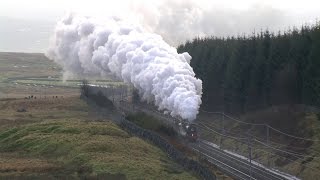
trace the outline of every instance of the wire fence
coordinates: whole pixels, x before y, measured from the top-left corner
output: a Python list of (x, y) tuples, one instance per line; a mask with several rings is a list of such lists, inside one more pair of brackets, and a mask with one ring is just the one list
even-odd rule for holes
[(229, 119), (242, 124), (253, 126), (262, 126), (269, 129), (279, 133), (288, 137), (300, 140), (316, 142), (319, 142), (320, 140), (318, 139), (313, 139), (301, 137), (297, 136), (284, 132), (269, 125), (264, 123), (254, 123), (246, 122), (236, 118), (232, 117), (228, 115), (223, 112), (212, 112), (201, 110), (201, 112), (203, 112), (211, 114), (218, 114), (223, 116)]
[[(310, 165), (303, 163), (306, 159), (310, 158), (319, 160), (320, 158), (319, 156), (312, 156), (294, 152), (286, 150), (280, 149), (271, 145), (267, 144), (256, 138), (249, 135), (247, 138), (240, 138), (236, 136), (232, 136), (228, 134), (225, 134), (216, 129), (213, 129), (201, 123), (200, 123), (199, 127), (202, 131), (207, 129), (207, 132), (216, 134), (214, 136), (220, 136), (224, 138), (228, 138), (232, 140), (232, 145), (233, 147), (242, 145), (245, 148), (241, 151), (240, 149), (232, 148), (225, 146), (223, 146), (216, 141), (218, 148), (231, 151), (233, 153), (240, 155), (249, 159), (250, 158), (249, 153), (249, 148), (250, 144), (253, 152), (259, 154), (260, 160), (257, 158), (253, 158), (257, 163), (262, 165), (265, 167), (272, 169), (274, 168), (279, 169), (289, 174), (298, 175), (296, 171), (291, 169), (288, 167), (280, 166), (276, 166), (274, 162), (269, 162), (274, 160), (270, 159), (270, 154), (279, 158), (276, 159), (282, 159), (282, 161), (288, 161), (291, 163), (304, 168), (308, 168), (314, 170), (314, 173), (320, 174), (319, 167), (317, 166)], [(261, 156), (261, 151), (264, 152), (264, 156)], [(245, 143), (246, 141), (250, 141), (253, 143)], [(213, 138), (208, 140), (212, 142)]]

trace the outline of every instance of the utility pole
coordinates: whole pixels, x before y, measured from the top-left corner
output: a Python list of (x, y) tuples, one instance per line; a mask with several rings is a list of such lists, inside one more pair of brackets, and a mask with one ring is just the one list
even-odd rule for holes
[[(270, 126), (266, 124), (266, 135), (267, 135), (266, 139), (266, 143), (269, 147), (270, 136), (269, 127)], [(268, 151), (267, 156), (267, 164), (269, 168), (270, 166), (270, 160), (268, 159), (270, 159), (269, 155), (270, 156)]]
[(125, 88), (122, 84), (121, 87), (121, 101), (124, 101), (125, 96), (124, 98), (125, 94), (124, 92)]
[(249, 155), (248, 153), (249, 161), (249, 167), (250, 165), (249, 170), (250, 180), (252, 179), (252, 138), (250, 132), (250, 131), (249, 129), (248, 136), (248, 151)]
[(114, 105), (114, 88), (112, 84), (112, 101)]
[(224, 130), (224, 125), (225, 115), (223, 110), (222, 117), (222, 127)]
[[(221, 128), (222, 130), (221, 131), (224, 136), (225, 133), (225, 129), (224, 125), (225, 115), (223, 110), (221, 124)], [(221, 149), (222, 147), (222, 138), (223, 138), (221, 135), (219, 145)]]
[(267, 136), (266, 141), (269, 146), (269, 126), (267, 124), (266, 127)]
[(132, 111), (134, 112), (135, 107), (134, 103), (137, 103), (135, 102), (139, 100), (135, 99), (134, 95), (135, 97), (135, 90), (133, 85), (131, 85), (132, 89), (131, 87), (131, 95), (132, 99), (131, 97), (132, 101)]
[(128, 86), (125, 86), (125, 96), (127, 102), (128, 100)]
[(120, 101), (124, 100), (123, 99), (123, 88), (121, 84), (120, 86)]

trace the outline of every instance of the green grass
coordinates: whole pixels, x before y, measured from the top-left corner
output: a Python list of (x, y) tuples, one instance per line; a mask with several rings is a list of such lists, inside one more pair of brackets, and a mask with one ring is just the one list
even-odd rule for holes
[[(100, 122), (66, 121), (45, 121), (45, 122), (29, 124), (25, 126), (15, 128), (11, 128), (1, 133), (0, 134), (0, 142), (1, 152), (16, 152), (29, 157), (41, 157), (60, 165), (65, 171), (66, 175), (78, 177), (85, 174), (88, 175), (96, 176), (102, 173), (115, 174), (121, 174), (130, 179), (165, 179), (169, 178), (178, 179), (187, 179), (194, 178), (189, 174), (184, 172), (182, 168), (169, 160), (164, 152), (138, 138), (130, 136), (114, 124), (110, 122)], [(87, 172), (82, 172), (85, 166)]]

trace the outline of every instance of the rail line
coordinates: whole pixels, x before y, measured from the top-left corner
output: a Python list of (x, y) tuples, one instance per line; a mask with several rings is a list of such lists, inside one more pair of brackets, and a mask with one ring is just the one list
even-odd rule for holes
[[(224, 151), (220, 149), (209, 145), (204, 143), (202, 139), (198, 139), (200, 140), (196, 143), (189, 143), (189, 147), (206, 158), (209, 162), (215, 165), (223, 172), (236, 179), (248, 179), (257, 180), (255, 179), (264, 180), (280, 180), (291, 179), (278, 174), (264, 168), (248, 161), (240, 158)], [(169, 120), (167, 116), (157, 111), (147, 108), (136, 105), (132, 110), (131, 106), (128, 110), (125, 105), (122, 106), (118, 106), (123, 109), (130, 111), (140, 111), (144, 112), (161, 120), (165, 121), (166, 124), (173, 120)]]
[[(204, 157), (211, 163), (215, 165), (223, 172), (236, 179), (269, 180), (295, 179), (299, 179), (288, 174), (284, 173), (277, 170), (267, 168), (261, 164), (250, 160), (244, 156), (238, 155), (208, 144), (203, 141), (200, 137), (198, 143), (189, 143), (188, 146), (196, 152)], [(116, 107), (122, 111), (133, 112), (142, 111), (161, 120), (166, 124), (172, 125), (176, 129), (176, 121), (179, 121), (179, 119), (173, 118), (158, 111), (154, 109), (149, 106), (146, 107), (138, 104), (131, 104), (125, 101), (124, 100), (124, 94), (115, 95), (113, 89), (104, 88), (103, 94), (107, 97), (113, 102)], [(199, 125), (203, 127), (198, 130), (203, 131), (207, 130), (212, 131), (212, 129), (205, 126), (205, 124), (200, 123)], [(245, 140), (248, 138), (242, 138), (241, 136), (240, 140)], [(233, 137), (238, 140), (240, 137)], [(221, 135), (226, 136), (226, 133)], [(219, 132), (214, 132), (220, 134)]]

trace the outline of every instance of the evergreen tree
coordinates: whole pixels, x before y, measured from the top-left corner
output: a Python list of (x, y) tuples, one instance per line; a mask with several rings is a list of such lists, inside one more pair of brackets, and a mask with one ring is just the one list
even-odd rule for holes
[[(286, 32), (280, 33), (273, 35), (267, 30), (256, 35), (255, 33), (248, 37), (236, 37), (219, 38), (215, 37), (205, 38), (196, 38), (192, 41), (188, 41), (184, 44), (178, 47), (178, 52), (188, 52), (192, 57), (191, 64), (198, 78), (202, 79), (203, 83), (203, 105), (208, 107), (217, 108), (224, 107), (225, 110), (229, 110), (234, 112), (239, 111), (243, 112), (280, 103), (302, 103), (320, 106), (320, 25), (318, 24), (312, 27), (304, 26), (299, 29), (295, 28)], [(280, 100), (281, 95), (287, 97)]]

